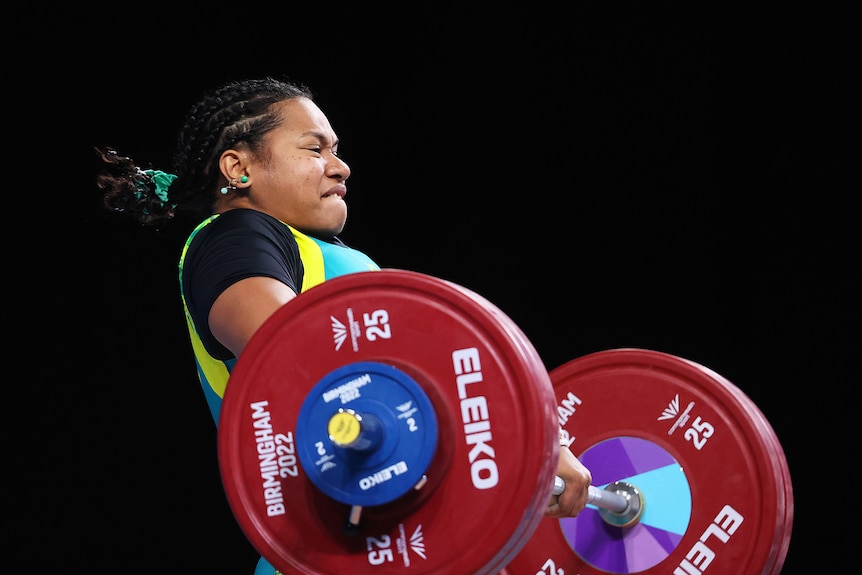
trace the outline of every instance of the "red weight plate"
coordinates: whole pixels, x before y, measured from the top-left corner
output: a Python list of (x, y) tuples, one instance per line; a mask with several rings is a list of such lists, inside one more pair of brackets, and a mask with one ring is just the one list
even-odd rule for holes
[(638, 523), (626, 528), (608, 525), (592, 504), (576, 518), (543, 521), (504, 572), (515, 574), (543, 574), (576, 573), (580, 575), (646, 573), (684, 575), (765, 575), (780, 572), (788, 544), (793, 511), (789, 472), (781, 446), (763, 414), (747, 396), (726, 379), (696, 363), (659, 352), (637, 349), (619, 349), (595, 353), (574, 360), (551, 372), (560, 423), (572, 438), (572, 449), (592, 471), (594, 486), (599, 487), (621, 480), (641, 490), (646, 508)]
[(707, 376), (723, 383), (728, 391), (733, 394), (746, 409), (747, 414), (751, 417), (752, 423), (758, 427), (762, 436), (771, 446), (771, 452), (775, 454), (771, 459), (774, 468), (773, 472), (782, 478), (779, 483), (784, 487), (783, 494), (779, 489), (777, 493), (778, 499), (778, 508), (776, 534), (762, 573), (771, 575), (780, 573), (788, 550), (792, 532), (794, 508), (792, 484), (789, 468), (783, 449), (773, 428), (757, 405), (740, 389), (718, 373), (704, 366), (684, 359), (695, 368), (703, 371)]
[[(218, 434), (219, 463), (226, 496), (239, 524), (257, 550), (283, 573), (325, 575), (410, 573), (418, 575), (447, 573), (496, 574), (518, 553), (542, 519), (558, 456), (554, 388), (539, 355), (516, 325), (489, 302), (463, 287), (412, 271), (384, 270), (338, 277), (303, 293), (274, 314), (252, 339), (233, 372), (223, 401)], [(378, 362), (396, 367), (420, 385), (432, 403), (438, 420), (438, 445), (427, 472), (427, 484), (386, 504), (361, 509), (359, 534), (345, 534), (342, 529), (353, 508), (326, 496), (309, 478), (294, 451), (303, 439), (297, 432), (297, 415), (311, 388), (334, 369), (360, 362)], [(274, 446), (281, 457), (273, 463), (264, 452)]]

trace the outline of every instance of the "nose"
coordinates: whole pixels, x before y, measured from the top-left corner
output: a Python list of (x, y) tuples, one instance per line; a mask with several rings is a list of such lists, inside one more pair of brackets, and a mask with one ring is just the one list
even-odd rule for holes
[(335, 154), (332, 154), (327, 165), (327, 176), (333, 178), (339, 179), (343, 181), (348, 179), (351, 173), (351, 169), (347, 163)]

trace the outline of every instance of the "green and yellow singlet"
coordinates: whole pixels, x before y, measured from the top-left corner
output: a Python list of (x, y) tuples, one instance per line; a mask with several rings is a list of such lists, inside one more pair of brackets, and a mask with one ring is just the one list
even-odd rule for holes
[(230, 373), (237, 359), (213, 337), (207, 326), (209, 310), (217, 297), (230, 285), (247, 277), (266, 276), (283, 281), (298, 294), (333, 277), (355, 272), (379, 270), (379, 266), (365, 254), (349, 247), (339, 240), (325, 241), (306, 235), (278, 220), (256, 210), (237, 209), (208, 217), (192, 231), (185, 243), (179, 262), (179, 279), (182, 300), (200, 381), (214, 421), (218, 425), (220, 408)]

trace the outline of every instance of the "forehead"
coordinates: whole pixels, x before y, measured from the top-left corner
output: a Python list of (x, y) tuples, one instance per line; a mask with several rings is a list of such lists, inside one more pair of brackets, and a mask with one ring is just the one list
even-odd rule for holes
[(289, 100), (279, 104), (282, 117), (281, 129), (300, 133), (315, 132), (334, 139), (334, 132), (327, 117), (317, 105), (309, 99), (301, 97)]

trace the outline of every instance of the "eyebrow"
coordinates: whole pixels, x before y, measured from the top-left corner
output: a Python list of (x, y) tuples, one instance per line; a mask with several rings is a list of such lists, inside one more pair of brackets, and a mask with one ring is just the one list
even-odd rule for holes
[[(312, 130), (312, 131), (303, 132), (300, 136), (305, 137), (310, 136), (324, 142), (329, 142), (329, 137), (326, 135), (320, 132)], [(333, 146), (338, 146), (340, 139), (336, 139), (330, 144)]]

